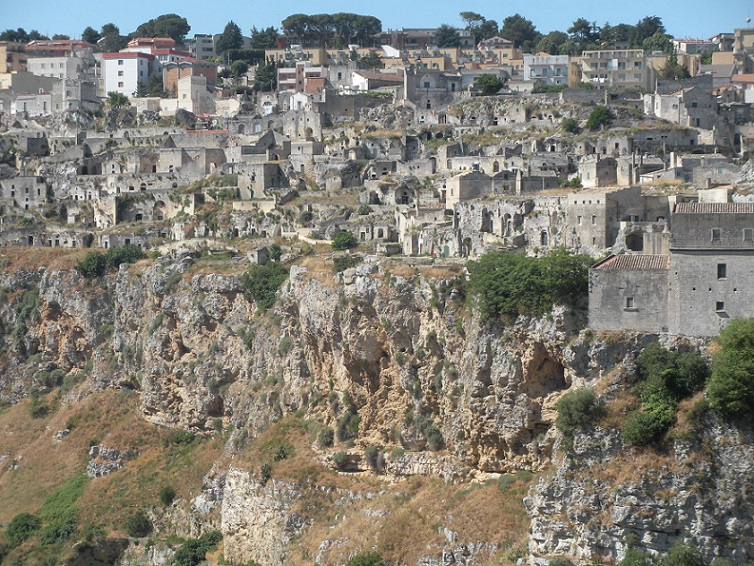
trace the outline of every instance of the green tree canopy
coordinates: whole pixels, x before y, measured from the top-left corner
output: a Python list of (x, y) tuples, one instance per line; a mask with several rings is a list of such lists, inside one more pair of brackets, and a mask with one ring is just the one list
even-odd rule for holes
[(342, 230), (334, 235), (332, 239), (332, 249), (337, 251), (349, 249), (356, 247), (358, 244), (358, 240), (352, 231)]
[(88, 42), (92, 44), (96, 44), (99, 40), (102, 37), (100, 33), (93, 28), (88, 25), (83, 31), (81, 36), (83, 40)]
[(120, 93), (111, 91), (107, 93), (107, 104), (113, 109), (118, 109), (123, 107), (130, 106), (130, 102), (127, 96)]
[(140, 25), (133, 34), (133, 36), (140, 37), (169, 37), (173, 39), (178, 43), (182, 42), (191, 28), (186, 19), (176, 14), (172, 13), (159, 16)]
[(279, 33), (278, 29), (273, 26), (261, 29), (257, 29), (256, 27), (252, 27), (251, 32), (251, 45), (252, 49), (270, 49), (276, 46)]
[(527, 19), (519, 14), (506, 17), (503, 21), (500, 31), (501, 36), (513, 42), (516, 46), (521, 47), (526, 50), (530, 50), (534, 48), (541, 38), (541, 34), (536, 29), (532, 21)]
[(461, 43), (461, 39), (457, 32), (458, 32), (457, 28), (446, 24), (442, 24), (434, 31), (434, 40), (436, 45), (441, 48), (446, 48), (459, 47)]
[(610, 122), (612, 117), (608, 108), (599, 104), (592, 111), (586, 123), (586, 127), (590, 130), (597, 130), (601, 126)]
[(274, 91), (277, 87), (277, 66), (274, 61), (264, 65), (260, 65), (257, 69), (255, 76), (254, 89), (258, 91)]
[(559, 31), (551, 31), (540, 39), (535, 49), (539, 52), (545, 52), (554, 55), (558, 54), (561, 46), (569, 39), (566, 33)]
[(745, 418), (750, 421), (754, 410), (754, 319), (733, 319), (716, 340), (721, 348), (713, 358), (712, 375), (707, 385), (706, 392), (711, 408), (727, 418)]
[(367, 46), (372, 44), (371, 36), (382, 31), (381, 21), (375, 17), (350, 13), (320, 14), (309, 15), (298, 13), (287, 17), (282, 22), (283, 32), (304, 45), (335, 46), (344, 47), (353, 42)]
[(469, 11), (464, 11), (459, 14), (466, 25), (465, 29), (471, 32), (473, 36), (474, 44), (478, 43), (482, 40), (493, 36), (498, 33), (498, 24), (493, 20), (488, 20), (480, 14)]
[(497, 76), (493, 74), (484, 74), (477, 78), (474, 84), (481, 89), (483, 95), (494, 95), (504, 86), (504, 82)]
[(217, 39), (215, 43), (216, 54), (221, 55), (230, 49), (240, 49), (243, 45), (243, 36), (240, 27), (231, 20), (226, 25), (222, 33)]
[(533, 257), (507, 252), (488, 253), (467, 264), (469, 275), (469, 287), (478, 304), (483, 320), (511, 320), (520, 314), (541, 315), (550, 310), (555, 303), (574, 305), (588, 295), (588, 268), (594, 262), (588, 255), (573, 255), (563, 249), (557, 249), (542, 257)]
[(239, 77), (247, 72), (250, 66), (246, 62), (241, 60), (237, 60), (232, 63), (231, 68), (231, 73), (235, 78)]

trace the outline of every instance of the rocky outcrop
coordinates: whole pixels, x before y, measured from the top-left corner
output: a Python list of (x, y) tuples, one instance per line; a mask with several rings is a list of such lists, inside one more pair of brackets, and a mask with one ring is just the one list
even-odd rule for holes
[(525, 502), (532, 516), (530, 549), (533, 564), (546, 564), (549, 556), (569, 556), (585, 562), (597, 557), (621, 560), (631, 543), (655, 555), (664, 555), (678, 538), (701, 549), (707, 562), (718, 556), (732, 564), (743, 564), (754, 558), (754, 507), (751, 503), (751, 475), (754, 470), (754, 446), (751, 431), (743, 432), (720, 423), (709, 414), (704, 425), (688, 440), (678, 440), (670, 453), (637, 453), (636, 449), (624, 446), (618, 430), (598, 430), (576, 436), (573, 452), (565, 456), (553, 476), (541, 479)]

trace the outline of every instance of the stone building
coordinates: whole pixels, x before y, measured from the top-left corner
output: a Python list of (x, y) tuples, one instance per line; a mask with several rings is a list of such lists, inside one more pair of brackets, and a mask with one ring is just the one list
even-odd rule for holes
[(589, 325), (594, 330), (665, 332), (675, 335), (710, 337), (718, 335), (731, 319), (754, 316), (754, 291), (748, 283), (754, 278), (754, 203), (706, 202), (683, 202), (676, 204), (671, 219), (671, 233), (669, 255), (647, 255), (643, 254), (612, 256), (590, 269), (589, 302)]

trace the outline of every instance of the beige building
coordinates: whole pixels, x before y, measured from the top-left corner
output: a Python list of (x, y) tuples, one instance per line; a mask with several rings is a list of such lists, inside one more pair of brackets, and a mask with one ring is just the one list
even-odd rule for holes
[(649, 63), (643, 49), (627, 49), (619, 50), (609, 50), (583, 51), (580, 61), (580, 81), (602, 87), (619, 86), (623, 87), (652, 88), (654, 84), (655, 74), (653, 66)]

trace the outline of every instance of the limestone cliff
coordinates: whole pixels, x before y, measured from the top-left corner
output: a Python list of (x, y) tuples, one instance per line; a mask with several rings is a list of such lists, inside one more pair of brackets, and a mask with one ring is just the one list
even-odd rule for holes
[[(462, 305), (455, 279), (463, 274), (457, 267), (419, 267), (387, 261), (367, 263), (337, 275), (310, 262), (293, 267), (273, 309), (262, 315), (245, 297), (237, 276), (246, 266), (232, 260), (216, 266), (184, 254), (121, 268), (116, 275), (87, 281), (70, 269), (4, 273), (0, 279), (5, 299), (0, 307), (3, 334), (0, 400), (13, 403), (32, 393), (63, 385), (64, 399), (71, 404), (90, 393), (110, 388), (136, 390), (143, 418), (156, 424), (208, 434), (219, 429), (233, 430), (225, 447), (230, 457), (279, 418), (294, 413), (335, 430), (335, 448), (316, 447), (320, 461), (333, 467), (333, 451), (347, 451), (349, 472), (368, 470), (362, 449), (369, 446), (379, 449), (381, 471), (391, 477), (420, 475), (444, 477), (447, 482), (477, 481), (518, 470), (544, 473), (526, 501), (532, 517), (531, 561), (562, 554), (585, 560), (595, 556), (622, 557), (627, 533), (635, 533), (644, 547), (660, 551), (686, 532), (709, 556), (725, 555), (738, 565), (752, 549), (752, 494), (744, 479), (751, 467), (752, 437), (710, 421), (695, 440), (677, 444), (661, 472), (636, 466), (631, 477), (617, 480), (609, 474), (628, 456), (613, 428), (577, 437), (573, 456), (556, 452), (555, 403), (569, 387), (602, 384), (606, 398), (631, 383), (631, 359), (650, 336), (596, 337), (584, 330), (584, 313), (559, 307), (543, 319), (520, 318), (510, 326), (482, 325), (471, 307)], [(261, 481), (256, 470), (224, 464), (201, 497), (175, 508), (184, 511), (153, 516), (163, 531), (196, 532), (214, 526), (223, 529), (225, 555), (238, 562), (254, 559), (266, 564), (280, 564), (315, 520), (295, 504), (312, 484)], [(444, 547), (470, 563), (499, 552), (504, 540), (466, 539), (449, 530)], [(319, 563), (330, 564), (329, 552), (347, 539), (322, 539)], [(431, 563), (445, 552), (440, 545), (423, 557)]]

